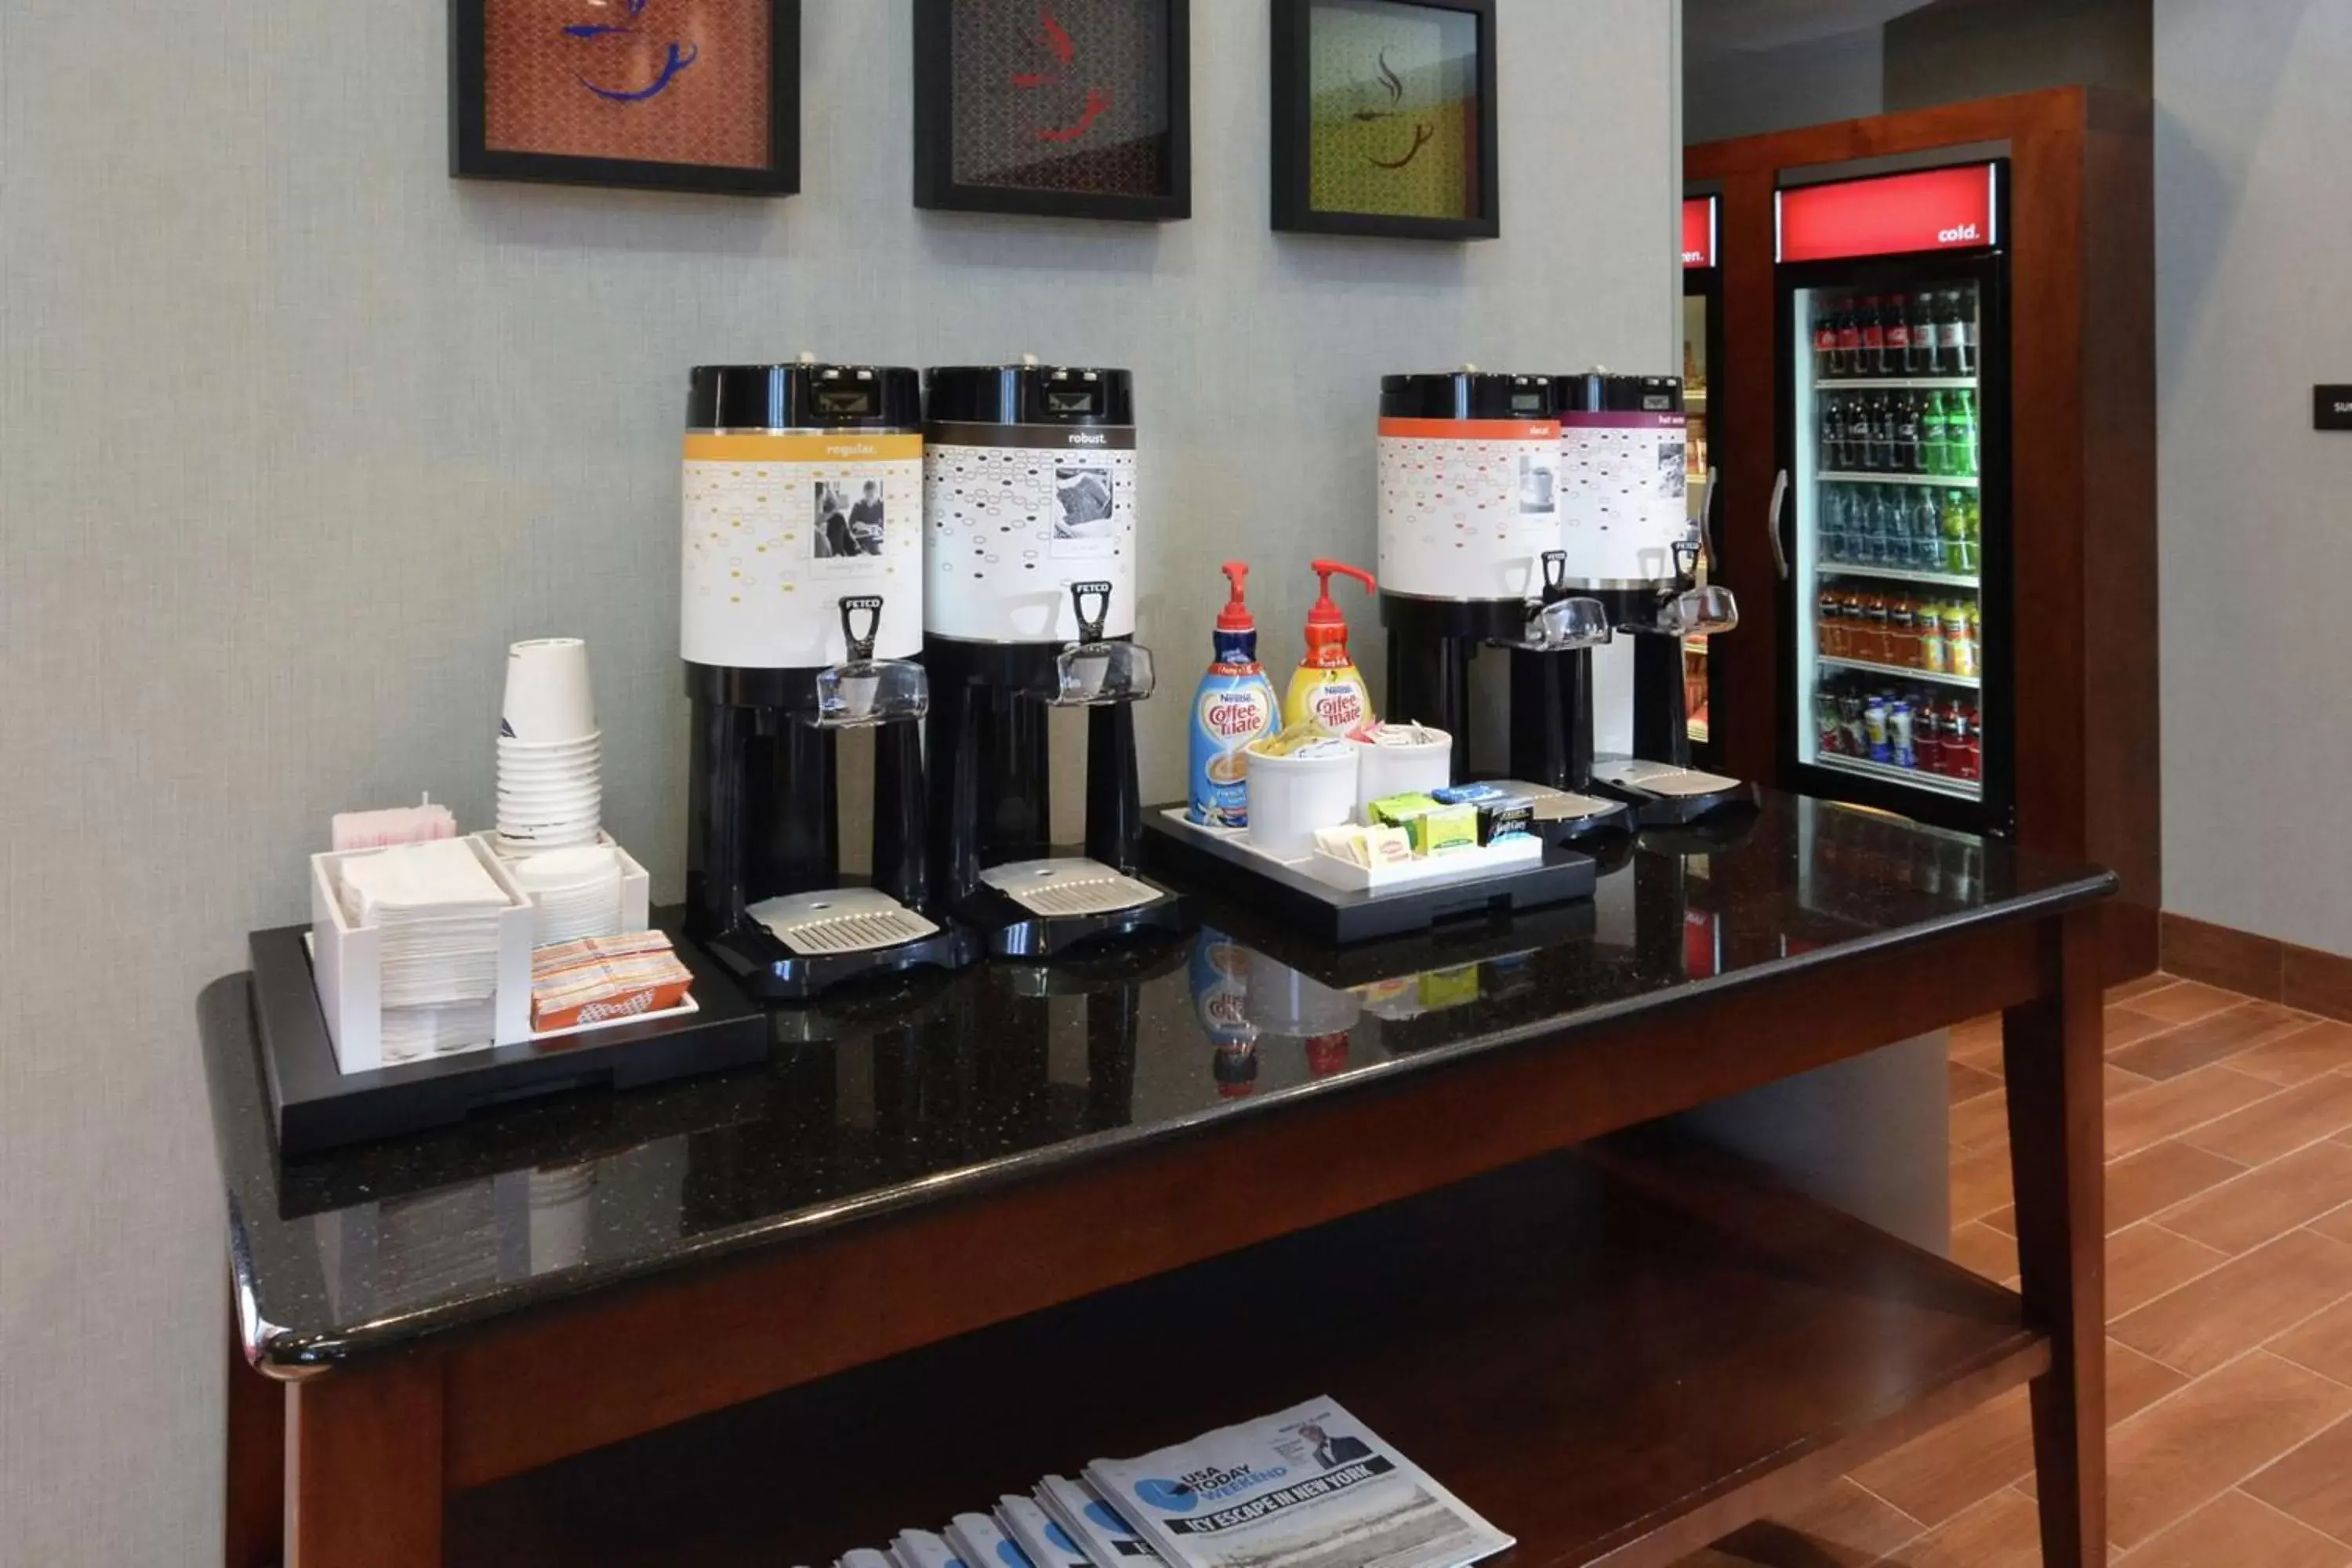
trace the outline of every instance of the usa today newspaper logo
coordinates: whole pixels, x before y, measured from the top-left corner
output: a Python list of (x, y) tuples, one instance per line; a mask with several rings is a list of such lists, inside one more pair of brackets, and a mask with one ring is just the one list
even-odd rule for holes
[(1146, 1505), (1167, 1513), (1189, 1513), (1203, 1501), (1215, 1501), (1282, 1479), (1287, 1475), (1287, 1467), (1278, 1465), (1261, 1470), (1242, 1467), (1223, 1470), (1212, 1468), (1189, 1473), (1177, 1479), (1142, 1479), (1133, 1484), (1136, 1496)]

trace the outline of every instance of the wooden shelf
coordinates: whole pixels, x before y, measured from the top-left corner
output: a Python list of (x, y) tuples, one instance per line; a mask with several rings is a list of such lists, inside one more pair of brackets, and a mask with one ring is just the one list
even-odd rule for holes
[[(1616, 1140), (1519, 1166), (924, 1349), (460, 1496), (450, 1504), (450, 1565), (562, 1561), (579, 1565), (824, 1563), (908, 1527), (930, 1528), (1098, 1456), (1134, 1453), (1324, 1393), (1339, 1399), (1522, 1543), (1504, 1561), (1517, 1567), (1667, 1564), (1732, 1528), (2042, 1372), (2052, 1352), (2011, 1291), (1771, 1185), (1742, 1164), (1652, 1136)], [(958, 1259), (940, 1258), (937, 1289), (957, 1289)], [(775, 1302), (774, 1332), (793, 1332), (793, 1303)]]

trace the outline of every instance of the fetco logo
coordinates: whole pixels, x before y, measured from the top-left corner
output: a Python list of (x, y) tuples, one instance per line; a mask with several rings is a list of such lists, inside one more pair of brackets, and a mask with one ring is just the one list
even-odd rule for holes
[(1108, 437), (1099, 432), (1088, 431), (1076, 431), (1069, 434), (1068, 441), (1071, 446), (1085, 446), (1098, 447), (1107, 445)]
[(1940, 230), (1937, 236), (1938, 243), (1948, 244), (1976, 241), (1981, 238), (1978, 224), (1970, 223)]

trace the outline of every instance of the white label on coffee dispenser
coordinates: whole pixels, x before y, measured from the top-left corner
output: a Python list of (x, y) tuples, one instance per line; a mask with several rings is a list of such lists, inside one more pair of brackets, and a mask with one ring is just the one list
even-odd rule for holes
[(920, 651), (923, 577), (920, 568), (921, 437), (912, 434), (842, 431), (824, 433), (691, 433), (685, 437), (681, 650), (689, 663), (746, 668), (818, 668), (847, 658), (840, 600), (874, 595), (884, 600), (874, 657), (908, 658)]
[(1550, 421), (1458, 420), (1388, 417), (1379, 421), (1378, 577), (1383, 592), (1451, 601), (1495, 601), (1538, 597), (1542, 590), (1541, 557), (1560, 545), (1558, 479), (1559, 426)]
[(1677, 577), (1673, 547), (1691, 534), (1686, 496), (1687, 430), (1684, 414), (1662, 412), (1596, 412), (1563, 414), (1559, 490), (1565, 525), (1561, 547), (1566, 551), (1566, 579), (1570, 587), (1590, 590), (1636, 588), (1671, 581)]
[(940, 424), (929, 427), (925, 455), (925, 628), (935, 635), (982, 642), (1044, 643), (1075, 641), (1079, 632), (1071, 590), (1074, 584), (1101, 582), (1111, 584), (1105, 636), (1131, 637), (1136, 618), (1136, 458), (1134, 427)]

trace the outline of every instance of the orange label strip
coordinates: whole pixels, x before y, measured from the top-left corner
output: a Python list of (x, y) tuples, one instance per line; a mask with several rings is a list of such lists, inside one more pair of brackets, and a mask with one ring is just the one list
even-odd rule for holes
[(1558, 421), (1464, 420), (1394, 417), (1381, 417), (1377, 432), (1381, 437), (1498, 441), (1558, 441), (1562, 429)]
[(922, 437), (917, 434), (845, 431), (815, 434), (688, 434), (684, 439), (684, 458), (688, 460), (749, 462), (820, 462), (851, 460), (919, 459), (923, 454)]

